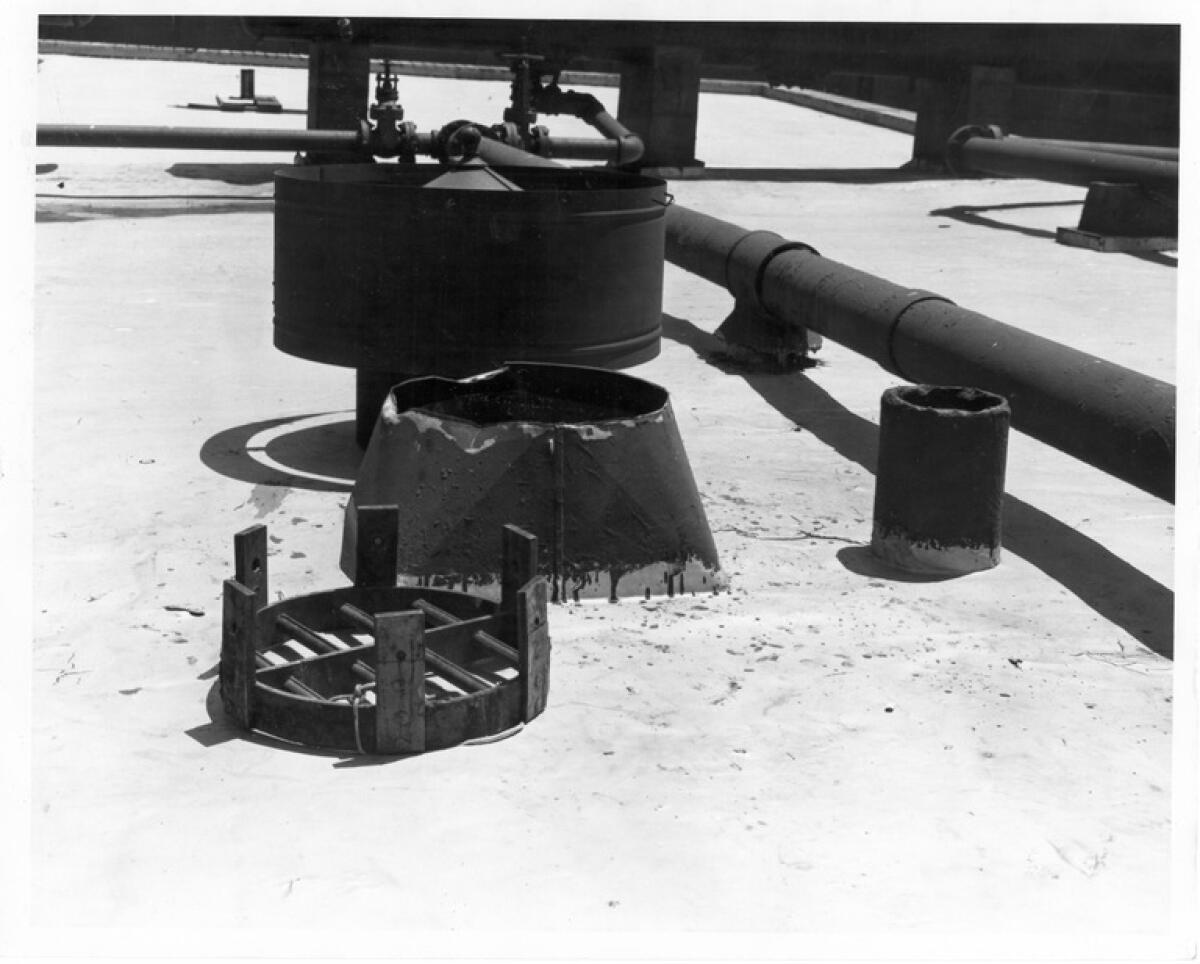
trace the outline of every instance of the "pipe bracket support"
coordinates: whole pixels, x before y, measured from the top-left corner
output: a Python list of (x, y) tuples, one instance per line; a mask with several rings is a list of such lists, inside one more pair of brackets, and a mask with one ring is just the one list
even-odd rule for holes
[(792, 251), (803, 251), (821, 257), (820, 253), (815, 247), (803, 242), (787, 242), (771, 250), (761, 261), (756, 272), (754, 284), (754, 301), (760, 311), (774, 320), (782, 322), (766, 305), (763, 298), (764, 281), (767, 269), (772, 261), (780, 255)]
[[(756, 310), (776, 321), (781, 321), (766, 306), (763, 299), (764, 278), (768, 267), (777, 256), (792, 251), (803, 251), (819, 256), (821, 254), (814, 247), (803, 242), (785, 242), (779, 234), (767, 231), (751, 231), (746, 233), (735, 242), (726, 255), (724, 273), (725, 286), (735, 297), (738, 301), (750, 301)], [(775, 245), (762, 255), (754, 271), (754, 276), (748, 291), (743, 285), (739, 285), (731, 270), (738, 249), (749, 240), (771, 238), (778, 239), (780, 243)]]

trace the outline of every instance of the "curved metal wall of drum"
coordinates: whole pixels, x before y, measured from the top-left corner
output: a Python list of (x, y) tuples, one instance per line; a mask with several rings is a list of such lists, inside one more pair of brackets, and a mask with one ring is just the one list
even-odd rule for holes
[[(373, 409), (359, 414), (372, 426), (392, 376), (435, 375), (458, 377), (494, 368), (507, 361), (539, 361), (620, 369), (655, 358), (660, 348), (666, 193), (662, 179), (608, 170), (496, 168), (519, 191), (444, 188), (446, 168), (429, 165), (362, 164), (302, 167), (276, 172), (274, 344), (284, 352), (313, 361), (349, 367), (385, 376)], [(436, 178), (439, 189), (425, 189)]]

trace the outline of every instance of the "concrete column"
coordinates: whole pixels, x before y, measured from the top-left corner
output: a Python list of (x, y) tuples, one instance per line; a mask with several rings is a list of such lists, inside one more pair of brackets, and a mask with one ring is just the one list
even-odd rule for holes
[(913, 160), (919, 165), (939, 167), (943, 164), (947, 140), (956, 129), (968, 124), (997, 125), (1005, 129), (1011, 123), (1015, 70), (1003, 67), (973, 66), (968, 77), (949, 81), (921, 79), (917, 81), (917, 118), (913, 149)]
[(996, 125), (1007, 131), (1012, 121), (1013, 96), (1017, 73), (1013, 68), (977, 66), (972, 68), (969, 88), (967, 124)]
[(621, 123), (640, 136), (647, 147), (638, 165), (642, 168), (696, 169), (704, 165), (695, 156), (699, 87), (700, 49), (691, 47), (657, 46), (643, 52), (638, 60), (624, 65), (621, 72), (618, 117)]
[(931, 80), (922, 78), (916, 84), (917, 114), (913, 143), (912, 162), (919, 167), (943, 168), (947, 140), (953, 131), (965, 124), (968, 90), (963, 84)]
[[(359, 121), (366, 116), (370, 94), (370, 48), (368, 44), (337, 41), (317, 41), (310, 45), (308, 74), (307, 125), (309, 129), (357, 130)], [(362, 160), (361, 156), (322, 152), (309, 152), (307, 160), (311, 163), (331, 163)]]

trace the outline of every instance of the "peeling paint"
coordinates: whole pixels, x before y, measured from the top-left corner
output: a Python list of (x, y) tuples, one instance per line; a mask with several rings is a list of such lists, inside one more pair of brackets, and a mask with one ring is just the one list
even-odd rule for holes
[(902, 570), (915, 573), (955, 573), (964, 574), (993, 568), (1001, 561), (1001, 550), (999, 546), (975, 545), (950, 545), (930, 540), (915, 540), (905, 535), (893, 533), (883, 533), (877, 530), (873, 536), (871, 546), (873, 553), (883, 561)]

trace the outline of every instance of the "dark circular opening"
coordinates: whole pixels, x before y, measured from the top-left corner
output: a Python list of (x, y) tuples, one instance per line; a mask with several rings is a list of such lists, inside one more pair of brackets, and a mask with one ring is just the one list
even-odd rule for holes
[(947, 413), (980, 413), (1007, 407), (1005, 399), (1000, 396), (980, 389), (969, 387), (937, 386), (907, 386), (889, 390), (888, 394), (896, 400), (914, 408)]
[(418, 379), (402, 383), (392, 388), (392, 397), (398, 411), (417, 409), (428, 414), (486, 425), (508, 422), (529, 422), (551, 424), (608, 421), (641, 417), (661, 410), (670, 398), (665, 390), (642, 380), (599, 369), (543, 364), (509, 365), (486, 375), (459, 381), (435, 377)]

